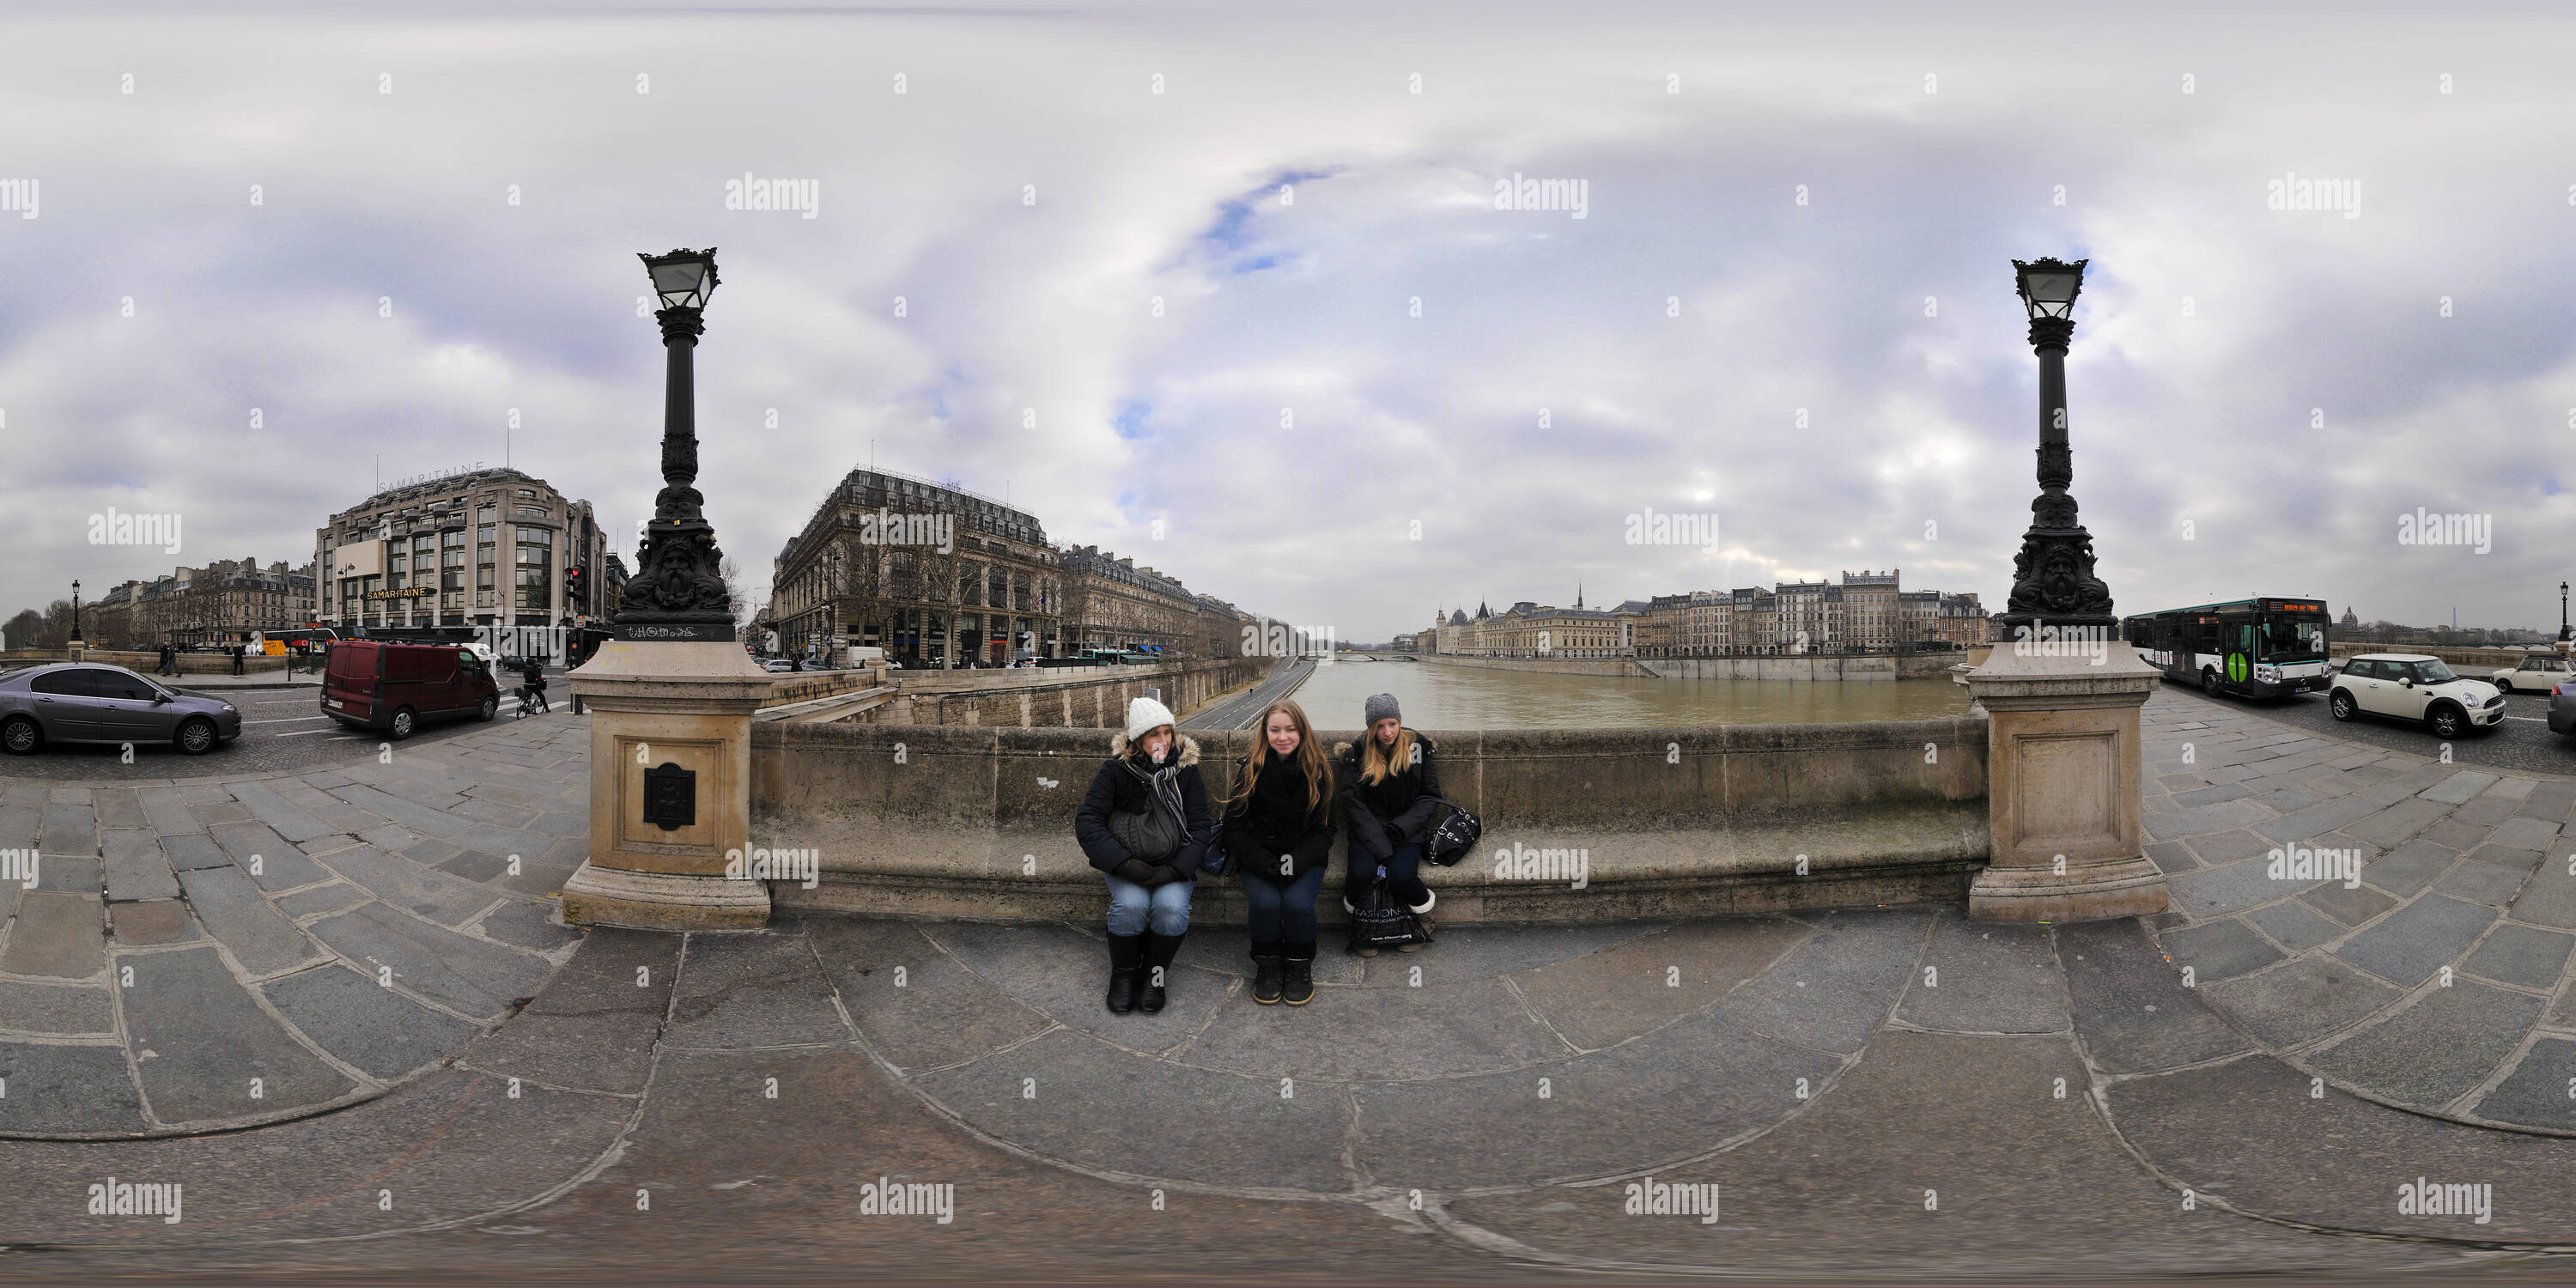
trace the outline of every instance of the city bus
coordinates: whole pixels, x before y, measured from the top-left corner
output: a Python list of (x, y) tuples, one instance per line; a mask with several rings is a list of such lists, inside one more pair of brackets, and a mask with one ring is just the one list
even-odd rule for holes
[(2325, 601), (2305, 598), (2257, 597), (2127, 617), (2123, 624), (2124, 637), (2142, 658), (2176, 681), (2197, 685), (2207, 694), (2233, 693), (2283, 699), (2305, 691), (2326, 692), (2333, 676), (2328, 657), (2329, 614)]

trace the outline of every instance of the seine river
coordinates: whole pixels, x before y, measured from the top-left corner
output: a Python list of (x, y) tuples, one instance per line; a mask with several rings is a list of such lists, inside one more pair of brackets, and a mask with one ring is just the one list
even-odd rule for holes
[(1339, 660), (1319, 667), (1292, 695), (1319, 728), (1348, 729), (1360, 727), (1366, 697), (1383, 691), (1396, 696), (1408, 726), (1421, 729), (1630, 727), (1711, 724), (1797, 723), (1930, 718), (1967, 714), (1968, 690), (1946, 678), (1856, 682), (1802, 682), (1599, 676), (1422, 663)]

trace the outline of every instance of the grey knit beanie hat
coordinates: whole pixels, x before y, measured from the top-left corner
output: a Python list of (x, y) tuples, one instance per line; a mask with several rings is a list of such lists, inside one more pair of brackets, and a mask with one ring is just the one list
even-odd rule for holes
[(1379, 720), (1390, 718), (1402, 719), (1397, 701), (1391, 693), (1381, 693), (1367, 698), (1364, 709), (1366, 726), (1373, 729)]

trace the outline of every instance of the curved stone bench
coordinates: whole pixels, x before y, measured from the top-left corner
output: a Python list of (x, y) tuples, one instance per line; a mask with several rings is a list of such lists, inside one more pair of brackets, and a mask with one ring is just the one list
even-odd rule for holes
[[(1447, 797), (1479, 815), (1487, 830), (1472, 855), (1455, 867), (1424, 870), (1441, 901), (1436, 917), (1452, 921), (1584, 921), (1958, 899), (1990, 851), (1983, 719), (1578, 731), (1432, 731)], [(1107, 750), (1100, 731), (852, 725), (757, 726), (753, 740), (753, 844), (776, 851), (816, 851), (817, 882), (772, 882), (777, 906), (944, 918), (1087, 919), (1100, 915), (1103, 888), (1072, 836), (1072, 813)], [(1198, 738), (1212, 797), (1226, 789), (1253, 735), (1227, 732)], [(1234, 879), (1201, 880), (1196, 917), (1209, 922), (1241, 921), (1243, 902)], [(1338, 899), (1324, 899), (1326, 921), (1342, 920)], [(1321, 733), (1336, 745), (1355, 735)]]

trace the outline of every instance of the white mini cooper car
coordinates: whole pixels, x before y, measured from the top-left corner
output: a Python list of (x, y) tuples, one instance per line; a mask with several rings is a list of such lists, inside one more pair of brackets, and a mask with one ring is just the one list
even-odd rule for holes
[(2328, 706), (2336, 720), (2349, 721), (2360, 713), (2426, 722), (2437, 736), (2447, 740), (2461, 737), (2474, 729), (2493, 729), (2505, 714), (2505, 699), (2493, 684), (2457, 676), (2440, 659), (2426, 655), (2378, 654), (2352, 657), (2332, 682)]
[(2563, 656), (2542, 654), (2525, 657), (2516, 667), (2495, 670), (2490, 681), (2505, 692), (2548, 693), (2572, 676), (2570, 659)]

